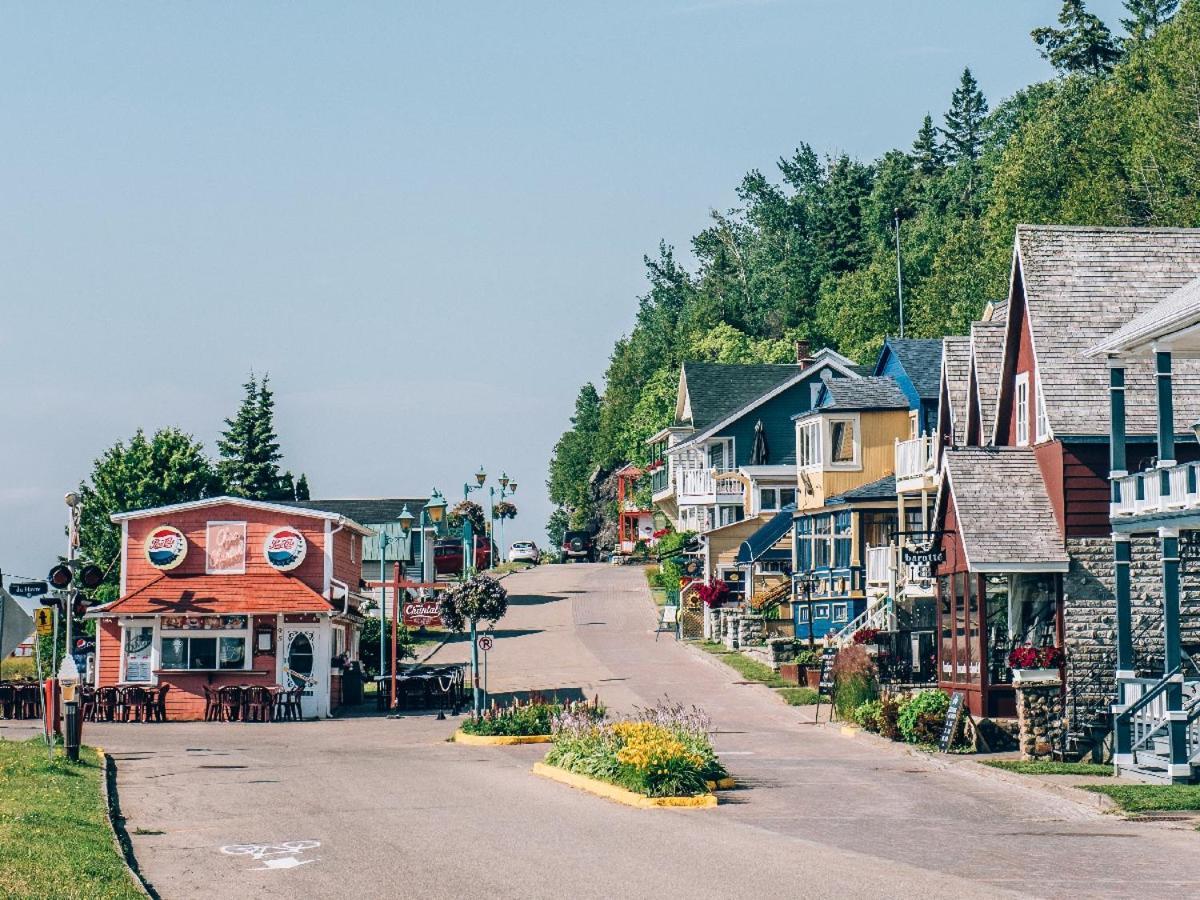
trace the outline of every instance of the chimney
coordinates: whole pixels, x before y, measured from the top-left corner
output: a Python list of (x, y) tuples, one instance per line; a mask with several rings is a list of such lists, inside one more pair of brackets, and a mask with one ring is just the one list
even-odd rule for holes
[(813, 362), (813, 357), (811, 353), (811, 346), (809, 341), (805, 340), (797, 340), (795, 343), (795, 349), (796, 363), (802, 366), (806, 366)]

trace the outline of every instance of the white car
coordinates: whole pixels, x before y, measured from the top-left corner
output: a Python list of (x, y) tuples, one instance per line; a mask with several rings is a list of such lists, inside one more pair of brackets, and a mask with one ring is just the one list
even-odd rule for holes
[(536, 545), (531, 541), (516, 541), (511, 546), (508, 555), (509, 562), (527, 562), (537, 566), (540, 560), (540, 552)]

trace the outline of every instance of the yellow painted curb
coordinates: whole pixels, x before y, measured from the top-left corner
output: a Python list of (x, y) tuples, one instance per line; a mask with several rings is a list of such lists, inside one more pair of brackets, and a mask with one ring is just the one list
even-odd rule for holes
[(706, 784), (709, 790), (729, 790), (736, 787), (736, 780), (732, 777), (728, 777), (713, 781), (707, 781)]
[(549, 743), (553, 740), (551, 735), (539, 735), (519, 736), (507, 735), (489, 736), (468, 734), (460, 730), (456, 731), (453, 737), (454, 742), (467, 745), (482, 746), (505, 746), (529, 744), (540, 744)]
[(853, 737), (862, 732), (862, 729), (854, 726), (844, 725), (839, 727), (842, 735)]
[(709, 794), (693, 797), (647, 797), (608, 783), (570, 772), (538, 761), (534, 764), (533, 773), (629, 806), (646, 809), (657, 808), (709, 808), (716, 807), (718, 802), (715, 795)]

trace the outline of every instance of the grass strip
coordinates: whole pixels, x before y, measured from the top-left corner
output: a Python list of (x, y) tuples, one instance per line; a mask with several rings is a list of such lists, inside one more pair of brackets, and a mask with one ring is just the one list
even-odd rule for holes
[(777, 689), (777, 693), (790, 705), (795, 706), (804, 706), (817, 704), (818, 698), (818, 692), (808, 687), (789, 687), (785, 688)]
[(1068, 775), (1113, 776), (1113, 767), (1109, 765), (1081, 762), (1068, 762), (1033, 760), (983, 760), (981, 763), (990, 767), (1025, 775)]
[(798, 706), (816, 704), (818, 695), (816, 691), (806, 687), (801, 687), (790, 681), (784, 679), (769, 666), (736, 651), (729, 651), (724, 644), (706, 641), (700, 641), (695, 644), (711, 655), (715, 656), (746, 679), (773, 688), (789, 705)]
[(51, 898), (140, 898), (144, 896), (133, 882), (116, 847), (103, 800), (101, 782), (104, 775), (98, 753), (84, 746), (79, 764), (72, 764), (56, 753), (53, 763), (47, 759), (46, 746), (37, 739), (26, 742), (0, 741), (0, 871), (3, 875), (0, 893), (5, 896)]
[(1122, 811), (1130, 812), (1173, 811), (1200, 811), (1200, 785), (1081, 785), (1082, 789), (1104, 794), (1110, 797)]

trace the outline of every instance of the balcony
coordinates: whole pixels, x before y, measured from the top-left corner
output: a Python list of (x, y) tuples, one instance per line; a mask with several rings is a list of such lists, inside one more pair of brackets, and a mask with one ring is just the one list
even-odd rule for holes
[(866, 551), (866, 583), (868, 588), (878, 586), (887, 587), (890, 583), (892, 551), (891, 546), (882, 546), (878, 547), (868, 547)]
[(932, 488), (937, 486), (937, 442), (933, 436), (924, 436), (904, 441), (897, 441), (895, 447), (894, 472), (899, 492)]
[(669, 478), (670, 472), (669, 468), (665, 463), (651, 472), (651, 485), (652, 493), (656, 499), (661, 495), (667, 493), (670, 488), (670, 482)]
[[(1183, 511), (1200, 511), (1200, 491), (1197, 486), (1200, 475), (1200, 463), (1190, 462), (1167, 468), (1132, 474), (1114, 480), (1115, 486), (1110, 515), (1115, 520)], [(1166, 489), (1164, 492), (1162, 479), (1165, 472), (1166, 478)]]
[(712, 469), (694, 468), (676, 468), (675, 473), (675, 493), (680, 505), (714, 504), (718, 502), (740, 502), (745, 494), (741, 482), (733, 479), (718, 478)]

